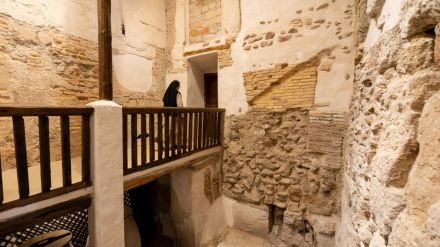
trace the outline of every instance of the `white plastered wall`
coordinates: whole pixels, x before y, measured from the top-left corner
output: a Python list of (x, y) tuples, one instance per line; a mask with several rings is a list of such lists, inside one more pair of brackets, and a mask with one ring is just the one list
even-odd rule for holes
[[(322, 64), (330, 64), (331, 70), (318, 70), (318, 77), (315, 96), (315, 102), (319, 110), (326, 111), (347, 111), (351, 97), (355, 54), (353, 34), (354, 10), (352, 0), (343, 0), (336, 2), (329, 0), (314, 0), (310, 1), (290, 0), (276, 0), (270, 1), (248, 0), (236, 1), (222, 0), (222, 30), (223, 36), (220, 40), (236, 37), (231, 46), (231, 53), (233, 65), (219, 70), (219, 107), (226, 108), (228, 114), (243, 114), (249, 110), (244, 86), (243, 73), (256, 70), (272, 68), (277, 64), (283, 63), (296, 64), (304, 62), (319, 54), (322, 58)], [(245, 36), (253, 33), (258, 34), (267, 32), (275, 32), (274, 45), (249, 51), (245, 51), (242, 46)], [(278, 42), (277, 38), (280, 33), (289, 31), (291, 21), (296, 18), (309, 18), (315, 21), (325, 20), (317, 29), (307, 25), (299, 29), (298, 33), (293, 34), (292, 39), (286, 42)], [(176, 33), (176, 40), (173, 50), (173, 60), (178, 61), (185, 58), (182, 51), (192, 50), (189, 45), (182, 47), (185, 40), (185, 33)], [(176, 28), (181, 28), (186, 21), (186, 16), (176, 15)], [(184, 0), (177, 0), (177, 6), (184, 4)], [(215, 41), (205, 41), (212, 45), (216, 45)], [(323, 4), (328, 6), (319, 9)]]
[(171, 174), (171, 215), (173, 219), (179, 240), (183, 246), (203, 246), (209, 242), (217, 238), (221, 233), (225, 231), (228, 225), (225, 209), (223, 202), (223, 197), (217, 198), (210, 202), (205, 193), (204, 174), (205, 170), (220, 164), (213, 163), (201, 170), (194, 170), (190, 168), (180, 170)]

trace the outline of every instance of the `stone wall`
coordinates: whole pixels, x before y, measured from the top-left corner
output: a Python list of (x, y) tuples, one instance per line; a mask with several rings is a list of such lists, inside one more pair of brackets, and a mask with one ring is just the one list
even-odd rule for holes
[(189, 39), (190, 43), (194, 43), (201, 42), (205, 40), (210, 40), (216, 37), (221, 28), (221, 0), (190, 0), (188, 4), (189, 12)]
[(316, 58), (314, 61), (302, 64), (296, 65), (281, 64), (272, 69), (260, 70), (250, 72), (243, 74), (244, 78), (247, 98), (248, 102), (253, 109), (262, 109), (283, 110), (287, 108), (298, 107), (312, 107), (314, 104), (315, 90), (317, 78), (317, 70), (318, 62)]
[[(13, 106), (83, 106), (96, 100), (98, 95), (98, 55), (97, 46), (96, 4), (79, 1), (59, 1), (55, 4), (48, 5), (41, 1), (23, 1), (14, 5), (9, 1), (1, 1), (0, 14), (0, 105)], [(157, 35), (164, 32), (164, 28), (151, 30), (151, 26), (160, 26), (160, 19), (153, 21), (145, 18), (146, 13), (133, 11), (133, 7), (143, 7), (146, 1), (137, 0), (130, 3), (123, 1), (126, 15), (119, 9), (120, 5), (115, 5), (113, 11), (114, 16), (123, 18), (113, 21), (114, 100), (121, 105), (160, 106), (164, 89), (165, 71), (165, 42), (165, 36)], [(14, 150), (11, 119), (2, 118), (0, 128), (0, 154), (2, 161), (2, 169), (7, 169), (15, 166)], [(25, 118), (29, 165), (35, 165), (39, 163), (37, 118)], [(50, 117), (51, 160), (55, 161), (61, 159), (59, 119)], [(71, 118), (71, 145), (72, 157), (80, 156), (80, 118)], [(137, 43), (133, 42), (133, 30), (155, 33), (156, 39), (137, 37)], [(75, 23), (62, 19), (62, 13), (67, 6), (72, 14), (78, 15)], [(134, 21), (126, 16), (142, 16), (143, 26), (139, 26), (140, 20)], [(120, 22), (123, 22), (125, 33), (122, 33)], [(165, 14), (163, 10), (163, 23), (165, 23)], [(160, 16), (161, 8), (156, 9)], [(90, 22), (89, 17), (96, 20)], [(89, 21), (85, 25), (84, 18)]]
[[(345, 129), (345, 118), (343, 113), (324, 113), (298, 108), (288, 110), (284, 112), (262, 111), (252, 111), (243, 116), (230, 117), (227, 122), (225, 137), (225, 154), (223, 170), (223, 190), (224, 194), (238, 201), (252, 204), (258, 207), (266, 207), (267, 221), (268, 227), (259, 230), (254, 233), (272, 235), (274, 242), (282, 240), (286, 244), (290, 242), (302, 246), (311, 246), (315, 243), (322, 247), (326, 243), (331, 244), (334, 233), (335, 217), (337, 211), (338, 199), (337, 187), (339, 183), (339, 173), (341, 164), (342, 142)], [(243, 227), (248, 231), (254, 228)], [(243, 228), (239, 222), (237, 226)]]
[(437, 58), (435, 51), (439, 45), (436, 36), (435, 27), (440, 21), (440, 5), (438, 1), (360, 1), (359, 6), (366, 6), (365, 11), (359, 7), (358, 19), (363, 20), (365, 15), (370, 18), (368, 31), (365, 35), (359, 34), (360, 48), (357, 57), (354, 94), (351, 105), (351, 114), (347, 137), (345, 141), (343, 186), (341, 216), (341, 222), (337, 232), (337, 246), (438, 246), (439, 242), (438, 208), (440, 195), (438, 183), (439, 179), (438, 133), (439, 105), (440, 73), (435, 63)]
[[(346, 129), (345, 114), (348, 110), (351, 96), (355, 53), (354, 43), (355, 9), (353, 0), (280, 1), (276, 4), (270, 1), (240, 0), (221, 0), (221, 29), (216, 36), (203, 36), (199, 32), (196, 41), (191, 35), (192, 0), (187, 7), (184, 0), (168, 1), (172, 6), (167, 25), (171, 27), (168, 49), (170, 67), (167, 71), (167, 82), (176, 79), (181, 81), (184, 88), (197, 87), (188, 77), (186, 63), (193, 55), (201, 56), (214, 52), (218, 53), (218, 97), (219, 107), (226, 108), (226, 139), (223, 166), (223, 192), (229, 225), (270, 238), (282, 247), (294, 243), (300, 246), (334, 246), (334, 234), (339, 201), (339, 191), (342, 145), (343, 137)], [(184, 90), (183, 99), (200, 96)], [(184, 8), (190, 9), (186, 17)], [(186, 32), (179, 32), (182, 27)]]

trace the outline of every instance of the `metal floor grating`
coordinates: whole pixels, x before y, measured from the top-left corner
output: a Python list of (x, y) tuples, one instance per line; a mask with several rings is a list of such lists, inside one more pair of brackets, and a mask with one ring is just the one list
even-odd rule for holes
[(32, 238), (41, 234), (57, 230), (66, 230), (72, 232), (72, 242), (73, 246), (78, 247), (82, 247), (86, 246), (88, 235), (88, 210), (84, 209), (49, 221), (42, 224), (33, 226), (22, 231), (19, 231), (9, 235), (5, 236), (0, 236), (0, 247), (18, 247), (26, 241)]

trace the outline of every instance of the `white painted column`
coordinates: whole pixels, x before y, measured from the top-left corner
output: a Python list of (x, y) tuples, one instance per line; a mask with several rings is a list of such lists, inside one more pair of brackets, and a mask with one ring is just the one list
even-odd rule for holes
[(101, 100), (88, 104), (94, 108), (94, 113), (91, 119), (91, 171), (93, 186), (93, 197), (91, 209), (89, 215), (89, 233), (91, 246), (96, 247), (118, 247), (125, 246), (124, 239), (123, 175), (122, 160), (122, 107), (114, 102)]

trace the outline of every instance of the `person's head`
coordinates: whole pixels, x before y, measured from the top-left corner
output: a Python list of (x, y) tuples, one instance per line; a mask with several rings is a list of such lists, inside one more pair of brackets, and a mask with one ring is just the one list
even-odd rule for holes
[(174, 88), (178, 90), (179, 90), (180, 86), (180, 82), (178, 80), (174, 80), (170, 83), (169, 87)]

